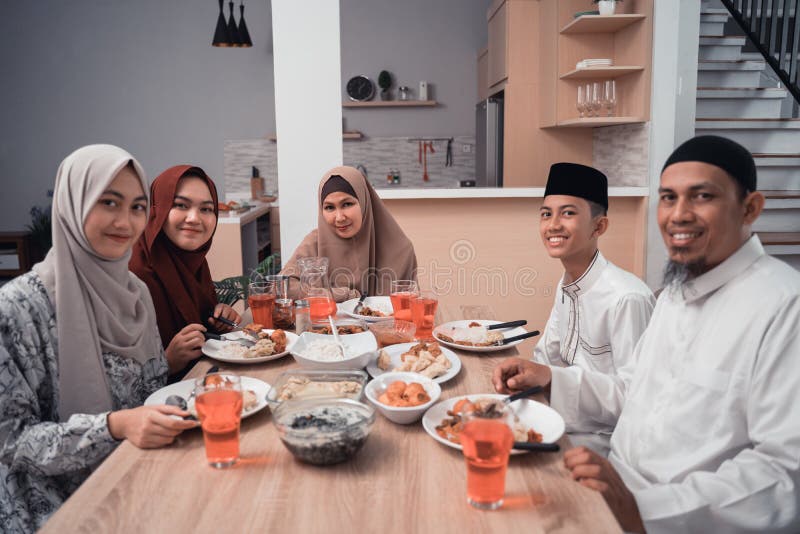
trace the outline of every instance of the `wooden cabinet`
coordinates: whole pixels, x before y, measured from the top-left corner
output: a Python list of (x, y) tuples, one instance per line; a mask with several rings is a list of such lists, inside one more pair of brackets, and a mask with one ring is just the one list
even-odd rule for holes
[(507, 78), (508, 30), (508, 18), (509, 2), (502, 0), (495, 0), (489, 9), (487, 17), (488, 21), (488, 88), (494, 88)]
[(478, 92), (477, 90), (478, 98), (478, 102), (481, 102), (487, 99), (489, 95), (488, 72), (488, 47), (484, 47), (478, 54), (477, 64)]
[(6, 277), (7, 276), (11, 277), (23, 274), (30, 270), (31, 266), (31, 262), (29, 236), (29, 232), (2, 232), (0, 235), (0, 276)]
[(278, 208), (267, 203), (257, 203), (256, 207), (247, 212), (236, 215), (221, 215), (213, 241), (207, 257), (212, 279), (217, 280), (249, 273), (264, 259), (273, 252), (280, 249), (279, 236)]
[[(542, 51), (546, 56), (540, 65), (540, 77), (547, 82), (541, 98), (540, 126), (548, 128), (557, 127), (593, 127), (649, 121), (652, 42), (652, 24), (653, 0), (630, 0), (617, 6), (625, 12), (609, 16), (586, 15), (575, 18), (574, 13), (585, 9), (585, 0), (543, 0), (539, 31), (541, 40), (555, 44), (548, 49), (543, 47)], [(578, 87), (615, 79), (617, 104), (612, 117), (607, 117), (607, 109), (602, 109), (599, 117), (580, 117), (576, 106)], [(578, 61), (590, 58), (607, 58), (613, 61), (612, 67), (590, 68), (577, 68)]]

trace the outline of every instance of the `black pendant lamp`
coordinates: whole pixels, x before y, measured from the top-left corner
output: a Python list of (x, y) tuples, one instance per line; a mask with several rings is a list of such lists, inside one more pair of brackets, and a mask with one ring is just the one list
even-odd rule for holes
[(238, 29), (238, 33), (241, 47), (252, 47), (253, 44), (251, 39), (249, 33), (244, 17), (244, 11), (243, 0), (240, 6), (240, 19)]
[(223, 10), (223, 0), (219, 0), (219, 14), (213, 39), (212, 46), (219, 47), (231, 47), (228, 36), (228, 32)]
[(235, 21), (234, 14), (234, 4), (232, 0), (229, 3), (230, 14), (227, 25), (228, 39), (229, 46), (241, 46), (241, 41), (239, 35), (238, 29)]

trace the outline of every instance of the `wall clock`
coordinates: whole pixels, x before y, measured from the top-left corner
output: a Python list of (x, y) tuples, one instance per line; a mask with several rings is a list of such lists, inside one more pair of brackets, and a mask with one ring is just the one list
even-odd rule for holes
[(375, 90), (372, 81), (367, 77), (363, 75), (353, 76), (347, 83), (346, 90), (350, 100), (362, 102), (370, 100), (373, 98)]

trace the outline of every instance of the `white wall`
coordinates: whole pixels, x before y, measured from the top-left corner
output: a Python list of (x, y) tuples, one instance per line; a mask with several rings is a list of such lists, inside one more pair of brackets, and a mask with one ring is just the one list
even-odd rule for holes
[(0, 231), (22, 229), (28, 223), (30, 206), (48, 204), (47, 190), (52, 188), (58, 164), (72, 150), (86, 144), (104, 142), (121, 145), (139, 159), (151, 179), (170, 165), (189, 163), (200, 165), (222, 185), (224, 140), (234, 138), (257, 138), (274, 131), (270, 9), (267, 0), (245, 0), (245, 16), (255, 47), (248, 49), (225, 49), (210, 46), (219, 8), (214, 0), (41, 0), (3, 3), (3, 14), (0, 18), (0, 174)]
[(342, 137), (340, 74), (339, 4), (329, 0), (272, 0), (276, 120), (278, 143), (278, 176), (281, 210), (281, 248), (287, 260), (303, 237), (317, 225), (317, 186), (320, 179), (328, 169), (342, 164)]
[(664, 163), (674, 149), (684, 141), (694, 136), (695, 109), (699, 39), (700, 3), (696, 0), (655, 1), (654, 22), (652, 94), (651, 101), (650, 172), (650, 189), (647, 240), (646, 273), (645, 280), (651, 288), (661, 287), (662, 274), (667, 255), (656, 219), (660, 174)]

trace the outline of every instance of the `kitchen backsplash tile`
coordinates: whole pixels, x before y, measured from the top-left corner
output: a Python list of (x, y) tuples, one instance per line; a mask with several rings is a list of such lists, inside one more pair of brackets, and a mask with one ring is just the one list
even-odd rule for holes
[[(409, 137), (391, 137), (365, 138), (360, 141), (345, 141), (343, 145), (343, 160), (345, 165), (356, 166), (361, 165), (366, 169), (368, 178), (375, 188), (441, 188), (458, 187), (461, 180), (475, 180), (475, 136), (456, 136), (452, 144), (452, 166), (445, 167), (447, 141), (434, 141), (434, 153), (427, 153), (428, 182), (423, 182), (423, 167), (419, 160), (419, 144), (415, 141), (409, 143)], [(257, 166), (265, 180), (265, 192), (278, 192), (277, 165), (277, 144), (266, 139), (227, 140), (224, 145), (224, 187), (226, 197), (248, 197), (250, 190), (251, 166)], [(386, 176), (390, 170), (400, 171), (401, 183), (397, 185), (387, 185)], [(463, 150), (465, 146), (469, 147), (468, 151)]]
[(595, 128), (593, 134), (593, 165), (607, 175), (609, 186), (648, 186), (649, 150), (649, 140), (650, 122), (640, 124), (623, 125)]

